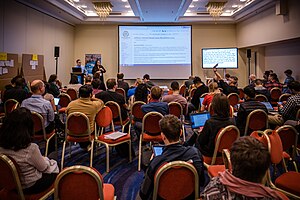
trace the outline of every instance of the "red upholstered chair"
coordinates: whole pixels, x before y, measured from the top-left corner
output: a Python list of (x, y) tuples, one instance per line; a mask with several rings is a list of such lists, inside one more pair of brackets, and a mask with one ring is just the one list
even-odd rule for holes
[(19, 107), (19, 102), (17, 100), (13, 99), (9, 99), (7, 100), (6, 100), (4, 104), (4, 108), (5, 116), (6, 116), (14, 110)]
[(144, 114), (141, 109), (141, 106), (145, 104), (145, 102), (141, 101), (136, 101), (132, 104), (131, 109), (131, 125), (134, 125), (135, 122), (138, 121), (142, 122), (142, 120), (144, 116)]
[(120, 94), (124, 97), (126, 103), (126, 93), (124, 89), (122, 88), (116, 88), (116, 92)]
[(64, 114), (66, 110), (66, 108), (71, 101), (71, 98), (68, 94), (62, 93), (57, 97), (59, 97), (59, 101), (58, 104), (60, 107), (59, 112), (60, 114)]
[(222, 152), (222, 157), (224, 165), (210, 165), (207, 170), (210, 177), (213, 177), (218, 176), (219, 172), (222, 172), (226, 170), (226, 169), (230, 171), (231, 173), (232, 169), (230, 158), (230, 153), (229, 149), (223, 149)]
[(203, 157), (204, 164), (207, 168), (211, 165), (214, 165), (223, 164), (223, 161), (221, 156), (218, 156), (218, 154), (221, 154), (224, 148), (225, 149), (230, 149), (233, 143), (240, 135), (239, 131), (237, 127), (233, 125), (229, 125), (224, 128), (221, 129), (217, 135), (215, 139), (215, 147), (214, 152), (212, 157), (204, 156)]
[(138, 171), (140, 171), (141, 167), (142, 147), (142, 142), (162, 142), (161, 132), (159, 124), (159, 120), (163, 118), (163, 116), (161, 113), (155, 112), (149, 112), (143, 117), (142, 126), (142, 130), (139, 141), (139, 150)]
[[(210, 104), (208, 108), (208, 111), (210, 114), (211, 117), (214, 113), (214, 111), (212, 107), (212, 104)], [(234, 110), (233, 106), (230, 105), (230, 111), (229, 115), (230, 117), (234, 117)]]
[(252, 111), (247, 117), (245, 128), (244, 136), (249, 135), (249, 130), (251, 130), (251, 132), (258, 130), (266, 130), (264, 129), (268, 128), (268, 117), (267, 113), (263, 110), (259, 109), (255, 109), (257, 110)]
[(0, 199), (3, 200), (37, 200), (41, 198), (47, 199), (54, 191), (53, 186), (50, 187), (46, 190), (42, 192), (37, 194), (28, 195), (24, 195), (20, 180), (20, 170), (16, 162), (11, 158), (3, 154), (0, 154)]
[(271, 102), (272, 105), (277, 105), (278, 100), (282, 93), (281, 89), (277, 87), (275, 87), (270, 90)]
[(68, 88), (66, 92), (70, 97), (72, 101), (77, 99), (78, 98), (78, 94), (76, 90), (72, 88)]
[(89, 167), (77, 165), (75, 166), (69, 167), (63, 170), (57, 177), (55, 182), (55, 186), (54, 199), (65, 200), (74, 200), (78, 199), (91, 200), (114, 200), (115, 198), (114, 194), (115, 192), (114, 186), (111, 184), (107, 184), (103, 183), (103, 179), (100, 173), (96, 169)]
[(195, 92), (197, 88), (192, 88), (189, 93), (189, 96), (187, 98), (188, 101), (192, 101), (190, 100), (192, 99)]
[(130, 162), (132, 161), (131, 154), (131, 137), (129, 133), (126, 134), (126, 135), (114, 140), (105, 138), (113, 133), (114, 133), (114, 129), (110, 132), (104, 133), (104, 129), (109, 126), (112, 125), (113, 128), (113, 117), (112, 112), (109, 107), (104, 106), (104, 108), (100, 110), (96, 117), (95, 124), (96, 122), (95, 127), (99, 125), (99, 131), (96, 130), (96, 133), (95, 142), (100, 143), (105, 145), (106, 149), (106, 172), (109, 172), (109, 147), (113, 147), (123, 143), (128, 143), (129, 145), (129, 158)]
[[(43, 140), (46, 142), (45, 149), (45, 156), (49, 155), (48, 154), (48, 151), (49, 143), (52, 138), (55, 139), (55, 144), (56, 150), (57, 152), (57, 139), (55, 129), (50, 133), (48, 135), (45, 130), (44, 119), (42, 115), (38, 113), (34, 112), (31, 112), (31, 114), (34, 124), (34, 133), (33, 138), (35, 141), (39, 141)], [(43, 133), (41, 134), (35, 134), (38, 132)]]
[(230, 93), (227, 97), (231, 106), (233, 107), (236, 112), (237, 110), (237, 104), (239, 104), (240, 99), (238, 94), (236, 93)]
[(179, 94), (183, 96), (184, 98), (186, 95), (186, 86), (185, 85), (181, 85), (179, 89)]
[(177, 117), (181, 120), (182, 128), (182, 133), (183, 139), (185, 142), (185, 128), (183, 122), (182, 124), (183, 114), (183, 109), (181, 104), (177, 102), (170, 102), (169, 104), (168, 102), (169, 110), (169, 114), (175, 115)]
[(279, 102), (287, 101), (290, 96), (291, 98), (291, 94), (285, 93), (286, 94), (282, 94), (279, 98)]
[(195, 195), (194, 199), (199, 199), (199, 180), (197, 171), (193, 165), (187, 162), (181, 161), (174, 161), (169, 163), (164, 164), (157, 170), (155, 174), (154, 181), (153, 200), (160, 199), (158, 198), (165, 199), (170, 199), (175, 200), (184, 199), (194, 193)]
[[(104, 104), (109, 107), (111, 110), (113, 114), (114, 124), (115, 125), (120, 125), (122, 128), (122, 132), (124, 132), (125, 126), (130, 123), (130, 120), (128, 116), (126, 119), (122, 119), (121, 113), (121, 109), (118, 103), (117, 103), (113, 101), (109, 101)], [(129, 132), (130, 134), (130, 130), (129, 128)]]
[[(300, 178), (300, 173), (292, 171), (287, 172), (282, 174), (275, 179), (275, 185), (272, 181), (271, 176), (271, 174), (269, 170), (268, 177), (268, 182), (270, 186), (270, 187), (283, 193), (289, 197), (295, 199), (300, 199), (300, 186), (299, 182)], [(279, 135), (277, 131), (273, 131), (269, 129), (268, 129), (264, 131), (264, 133), (268, 142), (268, 147), (271, 157), (271, 163), (272, 163), (274, 167), (282, 161), (283, 157), (283, 148), (281, 140)]]
[(263, 94), (259, 94), (255, 96), (255, 98), (257, 101), (264, 102), (268, 102), (268, 98), (264, 95)]
[(244, 93), (243, 88), (238, 88), (239, 93), (239, 97), (240, 99), (244, 99)]
[[(90, 129), (90, 125), (88, 117), (83, 113), (79, 112), (76, 112), (72, 113), (67, 116), (66, 125), (65, 136), (65, 140), (63, 144), (62, 154), (61, 165), (61, 169), (63, 169), (64, 162), (65, 148), (67, 142), (91, 142), (90, 163), (90, 167), (92, 167), (93, 159), (93, 157), (94, 135), (92, 135)], [(70, 149), (70, 156), (71, 154), (71, 147)]]
[(283, 163), (286, 171), (288, 171), (287, 168), (285, 161), (286, 160), (292, 161), (294, 165), (296, 171), (298, 172), (298, 169), (295, 161), (296, 157), (296, 150), (298, 138), (299, 133), (297, 131), (293, 126), (288, 125), (284, 125), (284, 126), (279, 127), (276, 131), (280, 137), (281, 141), (282, 141), (283, 151)]

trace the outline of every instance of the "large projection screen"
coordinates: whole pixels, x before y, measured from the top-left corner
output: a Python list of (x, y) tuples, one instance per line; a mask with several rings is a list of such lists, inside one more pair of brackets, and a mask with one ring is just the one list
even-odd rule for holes
[(205, 69), (212, 68), (217, 65), (218, 68), (229, 69), (237, 69), (238, 67), (238, 49), (236, 48), (203, 48), (202, 51), (202, 68)]
[(141, 77), (146, 73), (150, 75), (151, 79), (186, 79), (190, 76), (192, 71), (191, 54), (191, 26), (119, 26), (119, 71), (124, 73), (126, 79), (136, 79), (137, 77)]

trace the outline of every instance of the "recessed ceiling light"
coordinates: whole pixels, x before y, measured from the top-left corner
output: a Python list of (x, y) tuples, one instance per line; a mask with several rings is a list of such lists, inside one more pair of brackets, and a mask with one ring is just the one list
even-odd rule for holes
[(193, 0), (193, 2), (198, 2), (198, 0)]
[(242, 2), (246, 2), (248, 0), (239, 0)]
[(133, 11), (131, 10), (129, 10), (128, 13), (133, 13)]
[(73, 2), (79, 2), (79, 0), (73, 0)]
[(127, 0), (122, 0), (122, 2), (127, 2)]
[(192, 10), (187, 10), (188, 13), (192, 12), (190, 11)]
[(227, 10), (224, 12), (230, 13), (231, 11), (232, 10)]
[(125, 8), (130, 8), (130, 6), (129, 5), (125, 5)]
[(194, 8), (195, 6), (191, 4), (192, 5), (189, 5), (190, 8)]
[(85, 5), (81, 5), (82, 8), (87, 8), (87, 6)]
[(237, 8), (239, 6), (235, 4), (231, 6), (234, 8)]

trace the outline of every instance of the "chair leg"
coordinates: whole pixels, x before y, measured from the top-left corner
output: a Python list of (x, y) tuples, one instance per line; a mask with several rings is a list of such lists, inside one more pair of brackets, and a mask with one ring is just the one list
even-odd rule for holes
[(93, 165), (93, 156), (94, 144), (94, 140), (92, 140), (91, 143), (91, 150), (90, 155), (91, 153), (90, 158), (90, 167), (94, 166)]
[(63, 170), (64, 162), (65, 151), (66, 141), (64, 141), (63, 146), (62, 152), (61, 163), (61, 170)]
[(46, 139), (46, 143), (45, 147), (46, 145), (45, 150), (45, 156), (46, 158), (48, 154), (48, 150), (49, 144), (50, 139)]
[(138, 157), (139, 155), (138, 162), (138, 171), (142, 170), (141, 169), (141, 158), (142, 154), (141, 156), (142, 152), (142, 134), (141, 132), (139, 143), (139, 153)]
[(185, 134), (185, 127), (183, 123), (182, 125), (182, 131), (183, 137), (183, 141), (186, 141)]
[(109, 170), (109, 146), (106, 144), (105, 143), (106, 149), (106, 171), (108, 174)]

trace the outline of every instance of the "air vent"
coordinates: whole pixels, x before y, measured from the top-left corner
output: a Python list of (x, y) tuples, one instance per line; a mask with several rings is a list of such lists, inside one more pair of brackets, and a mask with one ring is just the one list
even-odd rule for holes
[(197, 15), (209, 15), (209, 13), (207, 12), (197, 12)]

